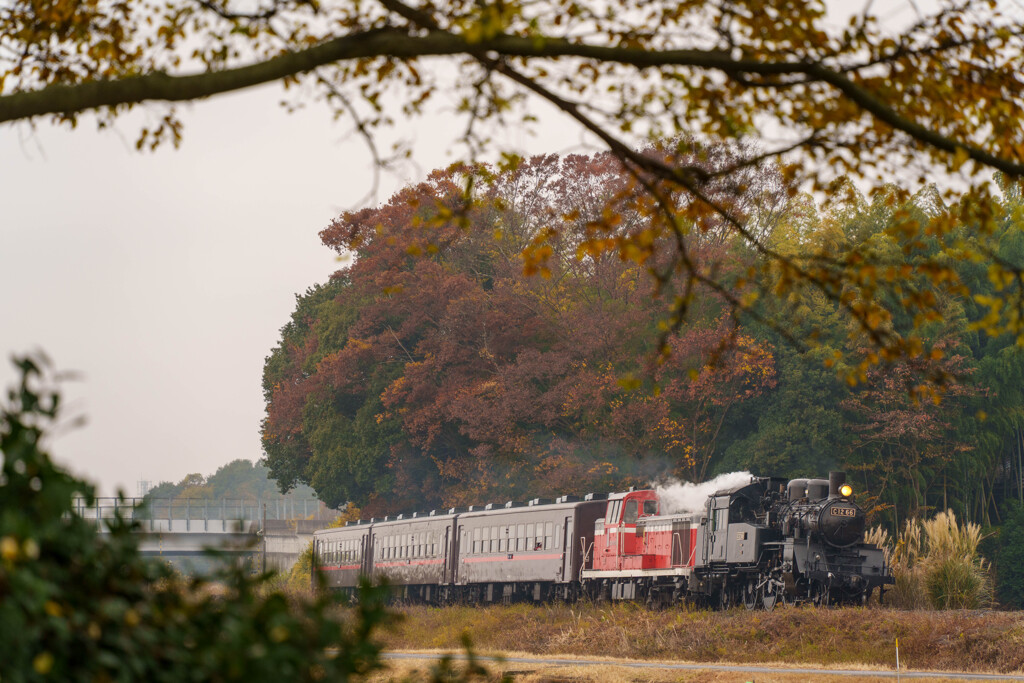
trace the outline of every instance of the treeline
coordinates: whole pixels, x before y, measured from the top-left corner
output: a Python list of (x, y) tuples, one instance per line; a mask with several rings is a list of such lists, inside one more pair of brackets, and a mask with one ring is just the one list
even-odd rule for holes
[[(351, 501), (370, 514), (615, 489), (669, 475), (693, 481), (738, 469), (782, 476), (824, 475), (831, 468), (845, 468), (875, 520), (895, 526), (911, 516), (949, 508), (963, 519), (997, 525), (1007, 501), (1021, 498), (1024, 358), (1012, 333), (983, 331), (996, 299), (1019, 290), (1020, 283), (991, 278), (985, 260), (960, 258), (966, 252), (1024, 264), (1021, 189), (1006, 184), (996, 221), (974, 216), (969, 201), (947, 207), (931, 187), (912, 196), (895, 186), (867, 199), (843, 181), (823, 203), (791, 189), (777, 166), (754, 165), (711, 188), (712, 198), (742, 217), (763, 252), (714, 215), (685, 227), (683, 243), (670, 250), (662, 234), (649, 229), (657, 204), (627, 179), (608, 155), (536, 157), (508, 170), (473, 169), (472, 193), (464, 191), (467, 168), (436, 171), (424, 182), (401, 191), (380, 207), (344, 214), (321, 233), (324, 244), (340, 253), (355, 252), (354, 263), (303, 294), (264, 370), (267, 411), (262, 433), (269, 472), (284, 486), (308, 482), (329, 506)], [(901, 357), (878, 357), (879, 337), (900, 338)], [(817, 274), (818, 287), (792, 287), (793, 268)], [(680, 250), (698, 277), (681, 276), (673, 258)], [(629, 236), (618, 256), (597, 242)], [(685, 308), (685, 322), (673, 332), (672, 313)], [(712, 170), (719, 161), (711, 154), (700, 161)], [(648, 230), (651, 248), (635, 252)], [(732, 282), (727, 291), (704, 282)]]
[[(177, 483), (163, 482), (151, 488), (145, 496), (146, 500), (157, 498), (184, 499), (260, 499), (277, 498), (281, 496), (277, 482), (270, 478), (270, 470), (261, 464), (244, 459), (237, 459), (218, 468), (214, 474), (205, 476), (200, 473), (190, 473)], [(312, 499), (317, 496), (312, 489), (304, 485), (299, 485), (288, 494), (291, 498), (302, 499)]]

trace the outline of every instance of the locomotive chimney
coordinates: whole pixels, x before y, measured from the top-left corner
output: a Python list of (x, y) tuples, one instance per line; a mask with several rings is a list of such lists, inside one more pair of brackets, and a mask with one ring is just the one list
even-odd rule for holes
[(829, 498), (833, 498), (840, 497), (840, 487), (846, 483), (846, 473), (842, 471), (831, 471), (829, 474)]

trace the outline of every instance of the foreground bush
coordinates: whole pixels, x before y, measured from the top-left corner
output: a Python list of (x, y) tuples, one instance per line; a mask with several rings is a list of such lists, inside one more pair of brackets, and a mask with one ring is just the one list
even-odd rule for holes
[(4, 683), (23, 681), (269, 681), (343, 681), (381, 667), (379, 648), (371, 638), (374, 628), (386, 619), (381, 588), (364, 587), (360, 604), (343, 623), (325, 597), (289, 601), (283, 594), (265, 589), (265, 577), (250, 578), (241, 569), (225, 569), (214, 587), (210, 582), (182, 579), (165, 565), (142, 558), (130, 524), (117, 519), (101, 539), (92, 525), (72, 513), (72, 495), (94, 499), (94, 488), (57, 468), (40, 444), (46, 429), (59, 415), (60, 398), (39, 359), (19, 359), (22, 381), (0, 405), (0, 454), (4, 457), (0, 485), (0, 674)]
[(983, 537), (979, 525), (969, 522), (960, 523), (950, 509), (927, 520), (912, 519), (907, 521), (902, 531), (893, 539), (881, 528), (872, 529), (866, 540), (883, 548), (894, 575), (895, 585), (886, 595), (897, 606), (910, 609), (930, 608), (937, 609), (976, 609), (991, 604), (992, 594), (988, 563), (980, 554), (978, 548)]

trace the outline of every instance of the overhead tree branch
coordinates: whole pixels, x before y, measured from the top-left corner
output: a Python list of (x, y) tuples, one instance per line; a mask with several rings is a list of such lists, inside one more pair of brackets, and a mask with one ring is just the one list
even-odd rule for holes
[(90, 81), (72, 85), (51, 85), (40, 90), (0, 96), (0, 123), (50, 114), (70, 114), (96, 108), (153, 101), (191, 101), (306, 73), (320, 66), (341, 61), (386, 56), (401, 59), (462, 54), (478, 57), (492, 54), (504, 57), (547, 58), (574, 57), (640, 68), (690, 67), (720, 72), (734, 79), (804, 75), (811, 81), (828, 84), (872, 116), (921, 143), (952, 154), (962, 150), (970, 159), (1015, 177), (1024, 175), (1024, 164), (995, 155), (966, 141), (953, 139), (904, 116), (844, 73), (823, 63), (786, 60), (770, 61), (736, 58), (721, 50), (647, 50), (641, 48), (593, 45), (551, 38), (499, 35), (474, 42), (448, 31), (432, 29), (411, 36), (407, 30), (387, 28), (346, 35), (303, 50), (293, 51), (249, 65), (197, 74), (176, 76), (158, 72), (112, 80)]

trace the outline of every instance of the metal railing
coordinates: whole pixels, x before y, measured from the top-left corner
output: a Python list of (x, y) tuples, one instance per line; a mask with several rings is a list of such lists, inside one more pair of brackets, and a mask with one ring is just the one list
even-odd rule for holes
[(126, 498), (102, 497), (89, 504), (85, 498), (76, 498), (73, 502), (75, 514), (87, 520), (95, 520), (98, 526), (117, 517), (142, 523), (143, 531), (230, 531), (229, 527), (239, 528), (247, 526), (245, 522), (261, 522), (265, 520), (332, 519), (338, 514), (316, 499), (298, 499), (283, 497), (265, 499), (251, 498), (221, 498), (217, 499), (185, 498)]

